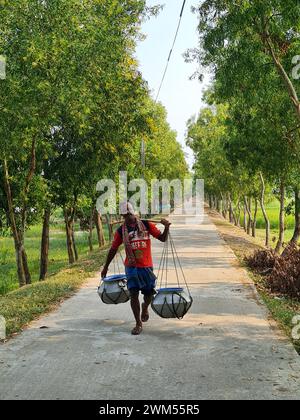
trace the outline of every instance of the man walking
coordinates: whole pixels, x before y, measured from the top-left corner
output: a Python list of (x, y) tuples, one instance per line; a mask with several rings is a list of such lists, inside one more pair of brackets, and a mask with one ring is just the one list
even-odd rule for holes
[[(169, 232), (170, 222), (164, 219), (160, 221), (165, 227), (163, 234), (153, 223), (144, 220), (140, 220), (135, 214), (133, 207), (130, 202), (126, 204), (123, 210), (124, 224), (116, 231), (112, 245), (107, 257), (107, 260), (102, 272), (102, 278), (106, 277), (110, 265), (117, 253), (119, 246), (124, 242), (126, 253), (125, 265), (129, 291), (131, 298), (131, 307), (136, 321), (136, 325), (132, 332), (133, 335), (140, 335), (143, 329), (143, 324), (149, 320), (149, 307), (155, 292), (156, 280), (153, 270), (153, 266), (150, 235), (162, 242), (166, 242)], [(140, 291), (144, 296), (144, 301), (141, 308), (139, 297)]]

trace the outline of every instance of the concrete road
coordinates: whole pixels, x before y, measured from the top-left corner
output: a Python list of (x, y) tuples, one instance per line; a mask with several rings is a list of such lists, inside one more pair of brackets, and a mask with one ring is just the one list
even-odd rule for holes
[[(34, 323), (18, 337), (0, 346), (0, 399), (151, 399), (300, 399), (300, 359), (290, 343), (268, 319), (268, 315), (264, 307), (257, 299), (252, 284), (247, 275), (238, 265), (233, 253), (220, 238), (215, 227), (206, 216), (204, 224), (200, 226), (185, 224), (183, 218), (174, 216), (172, 232), (195, 301), (190, 312), (183, 321), (161, 319), (153, 314), (142, 336), (132, 337), (129, 332), (134, 325), (129, 304), (112, 307), (103, 305), (96, 293), (97, 279), (92, 280), (78, 293), (55, 312)], [(154, 251), (156, 264), (161, 253), (161, 244), (155, 242)], [(172, 280), (175, 276), (174, 270), (170, 274)]]

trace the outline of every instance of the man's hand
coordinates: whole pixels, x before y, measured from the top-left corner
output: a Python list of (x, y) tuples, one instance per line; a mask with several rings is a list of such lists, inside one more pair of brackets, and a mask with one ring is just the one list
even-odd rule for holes
[(160, 223), (165, 227), (164, 231), (160, 236), (158, 239), (159, 240), (162, 242), (166, 242), (168, 238), (169, 232), (169, 228), (171, 224), (168, 220), (164, 219), (162, 219)]
[(101, 274), (101, 278), (103, 278), (101, 279), (106, 278), (108, 272), (108, 268), (105, 266), (102, 271)]
[(171, 224), (168, 220), (164, 219), (162, 219), (160, 223), (164, 226), (167, 227), (169, 227)]

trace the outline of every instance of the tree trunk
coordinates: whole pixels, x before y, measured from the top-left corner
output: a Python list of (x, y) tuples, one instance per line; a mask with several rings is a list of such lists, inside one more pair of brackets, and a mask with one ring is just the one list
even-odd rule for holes
[(22, 256), (23, 266), (26, 282), (27, 286), (29, 284), (31, 284), (31, 277), (28, 265), (28, 260), (26, 252), (23, 245), (22, 250)]
[(99, 248), (102, 248), (105, 244), (105, 238), (104, 234), (103, 225), (100, 213), (97, 211), (95, 211), (95, 222), (97, 234), (98, 240)]
[(295, 227), (293, 237), (291, 240), (291, 243), (293, 243), (297, 244), (299, 240), (300, 236), (300, 190), (298, 186), (296, 189), (295, 187)]
[(244, 203), (243, 216), (243, 227), (245, 232), (247, 233), (247, 215), (246, 206)]
[[(35, 137), (32, 141), (30, 156), (30, 165), (28, 173), (25, 180), (25, 184), (24, 188), (22, 192), (22, 196), (23, 202), (21, 212), (21, 225), (22, 237), (22, 241), (24, 241), (25, 231), (26, 227), (27, 211), (27, 200), (31, 182), (35, 173), (36, 167), (36, 141)], [(29, 273), (26, 253), (24, 253), (23, 258), (25, 273), (28, 282), (31, 283), (30, 275)]]
[(65, 208), (64, 212), (65, 224), (66, 231), (67, 247), (68, 254), (69, 260), (69, 264), (73, 264), (75, 261), (74, 253), (73, 248), (73, 242), (72, 227), (70, 226), (69, 215), (68, 217), (68, 212)]
[(217, 209), (218, 203), (217, 205), (218, 201), (218, 200), (217, 196), (214, 196), (214, 207), (217, 211)]
[(234, 221), (233, 209), (232, 202), (230, 194), (228, 198), (229, 202), (229, 217), (230, 223), (232, 223), (233, 225)]
[(18, 231), (14, 212), (12, 195), (11, 190), (9, 179), (8, 167), (6, 159), (4, 159), (3, 163), (4, 187), (6, 195), (8, 206), (8, 210), (11, 230), (13, 235), (16, 254), (17, 271), (18, 273), (19, 286), (22, 287), (26, 285), (26, 279), (24, 271), (23, 260), (23, 244), (21, 240), (20, 235)]
[(237, 226), (240, 227), (240, 223), (241, 211), (240, 204), (240, 200), (238, 200), (237, 209), (238, 209), (237, 214)]
[(279, 224), (279, 237), (275, 250), (275, 252), (279, 254), (282, 248), (284, 242), (285, 224), (285, 185), (283, 181), (281, 179), (280, 188), (280, 203)]
[(73, 248), (75, 259), (75, 261), (78, 261), (79, 257), (76, 244), (75, 238), (74, 225), (74, 221), (72, 221), (71, 229), (72, 237), (72, 242)]
[(226, 200), (222, 194), (222, 215), (226, 220), (227, 216), (227, 205)]
[(18, 276), (19, 282), (19, 286), (22, 287), (26, 285), (26, 280), (23, 263), (23, 248), (22, 244), (18, 243), (15, 242), (16, 257), (17, 267)]
[(258, 205), (258, 201), (256, 197), (255, 201), (255, 205), (254, 216), (252, 226), (252, 237), (255, 238), (256, 238), (256, 229), (257, 221)]
[(233, 210), (233, 218), (234, 226), (238, 226), (238, 221), (236, 207), (234, 207)]
[(265, 222), (266, 229), (266, 233), (265, 246), (268, 247), (269, 247), (270, 241), (270, 222), (266, 211), (264, 202), (265, 200), (265, 184), (264, 179), (262, 173), (260, 173), (261, 186), (261, 190), (260, 203), (264, 218)]
[(213, 206), (213, 204), (212, 197), (213, 196), (209, 195), (209, 206), (211, 210)]
[(93, 251), (93, 232), (95, 213), (95, 207), (93, 207), (91, 211), (91, 214), (89, 222), (89, 237), (88, 235), (89, 247), (90, 251)]
[(247, 198), (245, 195), (245, 205), (246, 211), (248, 215), (248, 222), (246, 222), (247, 228), (246, 226), (246, 231), (250, 236), (251, 230), (251, 229), (253, 222), (251, 211), (251, 203), (252, 201), (250, 196), (249, 200), (249, 204)]
[(40, 264), (40, 276), (39, 280), (41, 281), (45, 280), (46, 277), (48, 272), (49, 252), (49, 243), (50, 221), (50, 216), (51, 212), (49, 207), (44, 210), (43, 228), (42, 233), (41, 251)]

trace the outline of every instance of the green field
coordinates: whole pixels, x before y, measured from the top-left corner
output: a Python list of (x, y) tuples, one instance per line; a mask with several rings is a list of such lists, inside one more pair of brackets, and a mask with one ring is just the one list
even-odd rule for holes
[[(0, 238), (0, 296), (18, 288), (18, 282), (16, 270), (15, 252), (14, 248), (13, 239), (10, 237)], [(49, 275), (55, 274), (60, 270), (68, 266), (68, 256), (66, 246), (66, 236), (63, 223), (51, 223), (50, 236), (49, 265)], [(25, 242), (26, 251), (28, 256), (29, 267), (32, 277), (32, 281), (35, 282), (39, 279), (40, 250), (42, 227), (41, 225), (31, 227), (26, 233)], [(76, 244), (78, 249), (79, 257), (86, 257), (89, 253), (88, 236), (88, 232), (80, 231), (79, 226), (76, 224), (75, 231)], [(96, 249), (98, 245), (95, 229), (93, 235), (93, 243)], [(108, 236), (105, 230), (106, 237)]]
[[(270, 220), (271, 232), (271, 242), (275, 245), (278, 238), (279, 228), (279, 215), (280, 205), (278, 200), (274, 200), (266, 205), (267, 213)], [(285, 220), (285, 242), (289, 241), (292, 237), (294, 232), (294, 215), (286, 215)], [(261, 209), (259, 208), (257, 219), (257, 237), (264, 240), (265, 236), (265, 223), (263, 215)], [(241, 217), (241, 224), (243, 220), (243, 217)]]
[[(268, 214), (270, 221), (272, 230), (275, 231), (279, 229), (279, 215), (280, 205), (278, 200), (275, 200), (270, 203), (266, 205), (267, 214)], [(294, 216), (292, 215), (286, 215), (285, 225), (287, 230), (293, 230), (294, 228)], [(264, 229), (265, 227), (265, 223), (261, 209), (260, 208), (258, 212), (257, 223), (257, 228), (260, 229)]]

